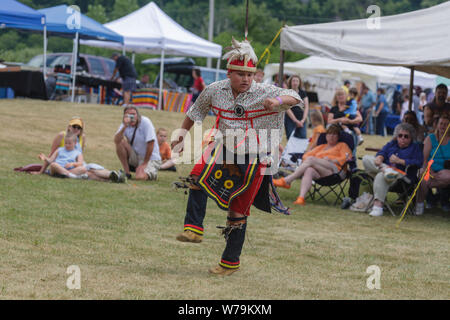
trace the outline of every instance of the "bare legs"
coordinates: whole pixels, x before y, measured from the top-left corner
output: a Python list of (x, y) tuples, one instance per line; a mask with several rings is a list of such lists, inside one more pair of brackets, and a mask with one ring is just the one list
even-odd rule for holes
[(328, 160), (318, 158), (314, 157), (310, 157), (305, 160), (295, 171), (295, 172), (284, 178), (286, 183), (290, 184), (296, 179), (302, 178), (300, 193), (300, 197), (305, 197), (306, 194), (311, 187), (312, 181), (321, 177), (329, 176), (335, 172), (336, 167), (333, 163)]
[(130, 174), (130, 170), (128, 162), (129, 156), (131, 153), (131, 147), (129, 143), (124, 139), (120, 142), (121, 143), (116, 144), (116, 153), (124, 169), (125, 173)]
[(76, 167), (72, 169), (69, 170), (63, 167), (57, 163), (53, 161), (50, 165), (50, 174), (53, 175), (59, 174), (60, 175), (71, 176), (71, 174), (78, 176), (79, 175), (86, 173), (86, 169), (84, 166)]

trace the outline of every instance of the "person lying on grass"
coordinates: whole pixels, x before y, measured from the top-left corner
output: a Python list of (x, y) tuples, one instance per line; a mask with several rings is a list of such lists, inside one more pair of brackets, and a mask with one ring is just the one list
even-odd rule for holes
[(49, 166), (49, 174), (53, 176), (59, 176), (79, 179), (83, 178), (87, 179), (87, 171), (84, 166), (83, 155), (79, 150), (75, 148), (77, 141), (77, 136), (71, 133), (67, 133), (64, 140), (64, 147), (60, 147), (53, 152), (49, 158), (42, 153), (37, 157), (45, 163), (39, 173), (44, 173)]

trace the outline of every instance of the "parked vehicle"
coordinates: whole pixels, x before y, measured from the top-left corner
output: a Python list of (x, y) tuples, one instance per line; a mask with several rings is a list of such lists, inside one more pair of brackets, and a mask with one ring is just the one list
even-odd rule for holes
[[(85, 54), (79, 54), (79, 60), (77, 66), (77, 72), (84, 72), (90, 75), (104, 79), (110, 79), (114, 70), (115, 65), (115, 61), (111, 59), (98, 56), (91, 55)], [(47, 55), (47, 68), (48, 72), (53, 72), (53, 69), (58, 66), (72, 66), (72, 53), (51, 53)], [(29, 66), (41, 68), (43, 67), (43, 55), (37, 55), (30, 60), (27, 64)]]
[[(222, 80), (227, 78), (227, 71), (225, 70), (196, 66), (194, 60), (190, 58), (168, 58), (164, 60), (164, 74), (163, 78), (166, 84), (171, 87), (171, 89), (180, 91), (189, 92), (189, 90), (192, 86), (194, 81), (192, 75), (192, 70), (195, 68), (200, 69), (202, 77), (206, 85), (208, 85), (217, 80)], [(146, 59), (141, 63), (146, 64), (160, 65), (160, 58)], [(159, 87), (159, 73), (153, 85), (155, 87)]]

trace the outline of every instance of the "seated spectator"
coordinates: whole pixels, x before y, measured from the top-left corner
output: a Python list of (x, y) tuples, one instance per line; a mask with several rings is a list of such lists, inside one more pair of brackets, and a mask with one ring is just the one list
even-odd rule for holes
[(442, 115), (445, 114), (450, 117), (450, 103), (446, 102), (448, 94), (448, 87), (442, 83), (436, 86), (435, 95), (433, 101), (424, 107), (424, 122), (427, 127), (429, 133), (435, 132), (438, 118)]
[(75, 148), (82, 153), (85, 147), (86, 139), (84, 132), (84, 122), (80, 117), (74, 116), (69, 122), (68, 126), (66, 131), (62, 131), (55, 136), (52, 143), (51, 150), (48, 156), (49, 157), (59, 148), (64, 146), (65, 142), (65, 136), (70, 133), (76, 135), (77, 139)]
[[(356, 116), (353, 117), (345, 113), (348, 107), (347, 102), (347, 97), (344, 89), (341, 88), (337, 89), (334, 97), (332, 103), (333, 106), (328, 115), (327, 125), (333, 124), (337, 124), (341, 126), (345, 132), (351, 133), (355, 132), (356, 137), (355, 127), (359, 125), (362, 121), (362, 117), (358, 110), (356, 112)], [(359, 134), (362, 133), (358, 130)], [(360, 139), (357, 138), (359, 143)]]
[(161, 165), (161, 157), (159, 151), (159, 146), (156, 140), (156, 133), (150, 118), (140, 115), (137, 108), (133, 106), (127, 106), (124, 110), (123, 119), (114, 137), (114, 141), (116, 146), (116, 152), (128, 179), (132, 177), (130, 172), (135, 171), (137, 180), (156, 180), (158, 171)]
[(313, 130), (311, 138), (307, 148), (305, 152), (307, 152), (311, 150), (316, 147), (317, 143), (317, 141), (321, 133), (325, 133), (326, 131), (324, 125), (324, 121), (322, 113), (318, 110), (317, 109), (313, 109), (312, 111), (311, 109), (310, 117)]
[[(82, 153), (83, 153), (86, 143), (86, 136), (84, 132), (84, 121), (79, 117), (75, 116), (70, 120), (66, 131), (62, 131), (56, 135), (53, 140), (50, 153), (48, 156), (49, 157), (59, 148), (64, 146), (65, 141), (65, 137), (69, 134), (74, 134), (77, 138), (77, 142), (75, 148)], [(84, 164), (85, 169), (86, 167), (88, 178), (97, 181), (102, 181), (125, 182), (126, 179), (124, 173), (119, 171), (112, 171), (108, 170), (97, 164), (92, 163), (88, 164)]]
[[(427, 168), (428, 162), (434, 155), (433, 162), (430, 169), (430, 177), (427, 182), (424, 178), (422, 181), (417, 194), (417, 200), (415, 214), (418, 215), (422, 215), (424, 211), (424, 202), (427, 192), (432, 188), (442, 188), (450, 186), (450, 129), (448, 129), (450, 121), (448, 116), (444, 115), (438, 119), (436, 131), (425, 138), (423, 152), (424, 158), (423, 167), (421, 170), (421, 175)], [(446, 211), (450, 209), (448, 205), (448, 195), (447, 200), (441, 207)], [(436, 150), (442, 138), (442, 142), (437, 151)]]
[(70, 133), (65, 135), (64, 147), (60, 147), (54, 151), (50, 157), (45, 156), (42, 152), (38, 156), (40, 160), (45, 161), (40, 173), (44, 173), (48, 166), (50, 165), (49, 174), (53, 176), (59, 176), (78, 179), (83, 178), (87, 179), (86, 168), (84, 167), (84, 163), (82, 153), (76, 148), (77, 138), (75, 134)]
[(326, 132), (326, 139), (327, 143), (317, 146), (312, 150), (304, 154), (303, 156), (301, 165), (291, 174), (283, 178), (272, 180), (275, 186), (289, 189), (293, 180), (301, 178), (300, 194), (294, 204), (303, 205), (305, 204), (305, 197), (312, 185), (313, 180), (329, 176), (339, 172), (347, 161), (351, 156), (352, 152), (346, 143), (342, 142), (338, 142), (339, 136), (342, 129), (337, 125), (331, 125)]
[(159, 128), (156, 133), (159, 147), (162, 164), (161, 165), (160, 170), (165, 170), (176, 171), (176, 168), (175, 163), (172, 159), (171, 150), (170, 146), (167, 142), (167, 137), (168, 133), (166, 129), (164, 128)]
[(375, 178), (374, 179), (373, 187), (374, 191), (374, 202), (372, 210), (369, 214), (372, 216), (382, 216), (384, 202), (389, 189), (398, 179), (405, 175), (406, 167), (411, 165), (419, 167), (423, 164), (423, 154), (418, 144), (415, 143), (415, 131), (412, 125), (405, 123), (401, 123), (396, 126), (393, 139), (384, 146), (375, 156), (367, 155), (363, 156), (363, 165), (366, 173)]
[(414, 128), (416, 133), (416, 141), (421, 144), (423, 144), (425, 137), (426, 130), (424, 126), (420, 125), (415, 112), (411, 110), (412, 111), (407, 111), (404, 115), (402, 122), (411, 124)]

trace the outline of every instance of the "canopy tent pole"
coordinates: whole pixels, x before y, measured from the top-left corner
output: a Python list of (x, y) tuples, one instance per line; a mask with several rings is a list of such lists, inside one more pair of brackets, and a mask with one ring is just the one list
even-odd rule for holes
[(45, 81), (47, 78), (46, 72), (47, 54), (47, 32), (46, 25), (44, 25), (43, 30), (43, 76)]
[(71, 70), (72, 76), (72, 83), (71, 90), (72, 88), (71, 96), (71, 100), (72, 104), (74, 102), (75, 86), (76, 73), (77, 61), (77, 55), (78, 47), (77, 49), (78, 43), (79, 34), (80, 33), (76, 32), (74, 42), (74, 48), (72, 56), (72, 66)]
[(218, 81), (219, 80), (219, 76), (220, 62), (220, 58), (217, 58), (216, 68), (215, 81)]
[(131, 61), (134, 66), (135, 64), (135, 52), (132, 52), (132, 54)]
[(162, 110), (163, 89), (163, 82), (164, 64), (164, 58), (165, 54), (164, 49), (162, 49), (161, 54), (160, 70), (159, 89), (158, 108), (158, 110)]
[(279, 72), (278, 75), (278, 84), (280, 88), (283, 88), (284, 69), (284, 61), (285, 51), (281, 49), (280, 54)]
[(122, 55), (125, 56), (126, 52), (125, 44), (123, 42), (122, 49)]
[(410, 112), (412, 109), (412, 103), (413, 93), (414, 75), (414, 70), (415, 70), (414, 66), (410, 67), (411, 70), (410, 75), (409, 93), (409, 104), (408, 108)]

